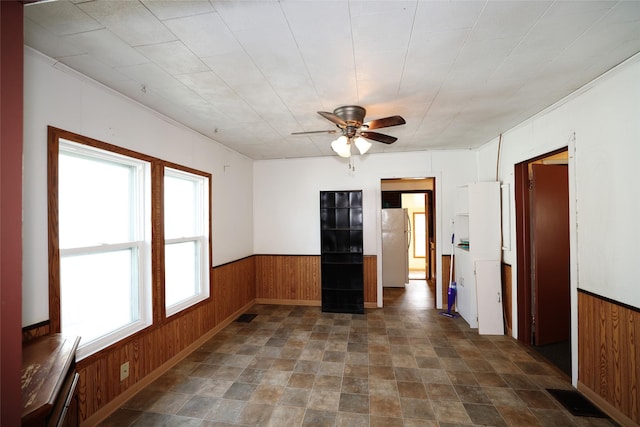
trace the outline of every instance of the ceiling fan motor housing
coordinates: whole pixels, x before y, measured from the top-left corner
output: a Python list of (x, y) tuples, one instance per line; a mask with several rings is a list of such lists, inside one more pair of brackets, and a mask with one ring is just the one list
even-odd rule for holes
[(363, 107), (351, 105), (352, 106), (345, 106), (339, 107), (334, 110), (334, 114), (342, 119), (346, 122), (348, 126), (352, 126), (356, 128), (360, 127), (363, 123), (366, 114), (366, 110)]

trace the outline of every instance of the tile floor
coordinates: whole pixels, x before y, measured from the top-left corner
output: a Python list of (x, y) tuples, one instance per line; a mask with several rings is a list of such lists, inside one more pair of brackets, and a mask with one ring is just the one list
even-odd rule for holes
[(545, 392), (544, 388), (571, 388), (570, 383), (562, 373), (513, 339), (502, 336), (480, 336), (462, 320), (443, 317), (433, 308), (433, 291), (422, 281), (413, 281), (404, 289), (384, 289), (385, 308), (369, 310), (363, 315), (322, 313), (319, 307), (257, 305), (249, 311), (258, 315), (251, 323), (234, 322), (133, 398), (103, 422), (100, 426), (271, 426), (278, 427), (301, 426), (451, 426), (474, 425), (510, 426), (610, 426), (615, 424), (605, 419), (574, 417)]

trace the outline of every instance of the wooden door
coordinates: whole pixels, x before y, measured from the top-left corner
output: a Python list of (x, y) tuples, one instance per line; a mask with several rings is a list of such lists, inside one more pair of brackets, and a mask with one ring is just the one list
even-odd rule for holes
[(570, 339), (570, 276), (568, 167), (564, 165), (552, 165), (532, 164), (531, 201), (532, 277), (533, 288), (534, 344), (541, 345), (564, 341)]

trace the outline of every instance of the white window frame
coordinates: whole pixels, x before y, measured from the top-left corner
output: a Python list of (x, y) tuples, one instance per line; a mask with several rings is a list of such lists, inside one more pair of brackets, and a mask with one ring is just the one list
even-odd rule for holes
[[(198, 218), (193, 218), (198, 224), (199, 233), (192, 236), (184, 236), (169, 238), (165, 237), (165, 248), (170, 245), (179, 243), (194, 242), (199, 248), (199, 257), (196, 268), (199, 278), (199, 291), (192, 296), (170, 305), (165, 304), (166, 316), (168, 317), (209, 298), (210, 294), (209, 231), (209, 207), (210, 179), (206, 176), (201, 175), (170, 167), (164, 167), (164, 176), (189, 180), (198, 185), (198, 195), (194, 211), (197, 212)], [(163, 193), (163, 204), (167, 202)], [(166, 281), (165, 283), (165, 297), (166, 295)]]
[[(58, 156), (64, 154), (135, 167), (135, 187), (131, 189), (133, 201), (131, 214), (134, 221), (134, 234), (130, 241), (82, 247), (59, 248), (60, 259), (72, 256), (98, 254), (132, 248), (137, 255), (137, 271), (131, 272), (137, 279), (137, 307), (129, 307), (139, 313), (138, 319), (122, 327), (93, 340), (85, 342), (81, 339), (77, 352), (77, 359), (80, 360), (129, 336), (147, 327), (152, 324), (151, 223), (151, 163), (146, 161), (61, 138), (59, 138)], [(63, 299), (62, 278), (60, 284), (60, 294)], [(60, 319), (64, 318), (63, 312)]]

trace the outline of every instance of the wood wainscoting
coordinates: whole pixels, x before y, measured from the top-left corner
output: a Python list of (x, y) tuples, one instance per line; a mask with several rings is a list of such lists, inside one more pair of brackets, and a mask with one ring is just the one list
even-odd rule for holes
[[(255, 261), (252, 256), (237, 261), (213, 268), (211, 276), (212, 290), (212, 297), (201, 303), (144, 330), (112, 346), (78, 362), (79, 382), (79, 408), (81, 424), (94, 425), (107, 416), (127, 400), (197, 348), (253, 305), (255, 301)], [(120, 365), (129, 361), (130, 376), (120, 382)]]
[(640, 377), (640, 310), (579, 289), (578, 297), (578, 389), (622, 425), (640, 425), (639, 393)]
[(365, 255), (363, 260), (364, 264), (364, 294), (365, 308), (377, 308), (377, 257), (374, 255)]
[(512, 280), (512, 266), (508, 264), (502, 263), (502, 292), (503, 308), (505, 327), (505, 334), (508, 336), (512, 336), (512, 315), (513, 311), (512, 306), (513, 291)]
[[(256, 302), (267, 304), (283, 304), (321, 306), (321, 278), (320, 255), (255, 255), (256, 263)], [(364, 286), (365, 308), (377, 308), (377, 264), (375, 255), (364, 255)]]
[[(447, 311), (448, 307), (448, 289), (450, 282), (451, 255), (442, 255), (442, 269), (441, 273), (442, 281), (442, 309)], [(454, 264), (453, 277), (455, 281), (455, 257), (454, 259)], [(452, 307), (452, 311), (455, 312), (456, 308), (455, 302)]]
[[(255, 255), (213, 268), (211, 272), (211, 298), (162, 321), (78, 362), (77, 367), (80, 377), (78, 386), (80, 422), (84, 425), (96, 425), (141, 390), (204, 343), (256, 303), (270, 303), (300, 305), (320, 305), (320, 256), (268, 255)], [(364, 256), (364, 267), (365, 307), (374, 309), (377, 305), (377, 269), (376, 256)], [(48, 333), (49, 328), (48, 321), (23, 330), (23, 336), (25, 340)], [(129, 361), (129, 377), (120, 382), (120, 365)]]
[(321, 296), (320, 289), (320, 256), (308, 255), (255, 255), (256, 265), (256, 275), (255, 282), (257, 303), (278, 304), (320, 305)]

